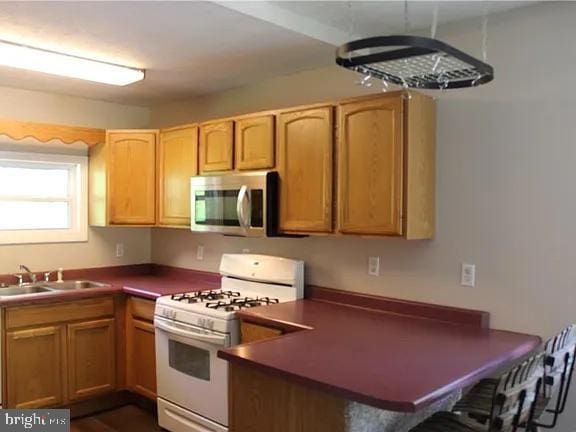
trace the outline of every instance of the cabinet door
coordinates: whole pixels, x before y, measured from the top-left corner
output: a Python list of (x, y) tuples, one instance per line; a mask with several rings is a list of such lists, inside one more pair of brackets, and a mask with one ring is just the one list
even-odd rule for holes
[(235, 130), (236, 166), (238, 170), (250, 170), (274, 168), (274, 115), (245, 118), (236, 121)]
[(212, 123), (200, 126), (200, 172), (202, 173), (233, 170), (233, 121), (222, 121), (224, 122)]
[(190, 226), (190, 177), (197, 175), (198, 128), (193, 126), (169, 130), (161, 131), (158, 152), (158, 173), (159, 185), (158, 190), (159, 212), (159, 225), (175, 225)]
[(155, 338), (154, 325), (150, 322), (134, 319), (130, 315), (127, 322), (127, 370), (128, 386), (130, 390), (154, 400), (156, 399), (156, 373), (155, 350)]
[(314, 109), (280, 114), (278, 122), (278, 169), (281, 181), (280, 190), (280, 227), (281, 231), (306, 232), (332, 232), (333, 137), (333, 107), (322, 107)]
[(54, 406), (64, 403), (64, 371), (66, 367), (64, 349), (65, 342), (64, 327), (60, 326), (51, 326), (31, 329), (6, 332), (6, 351), (7, 403), (5, 407), (27, 409)]
[(114, 333), (115, 319), (104, 319), (102, 320), (78, 323), (68, 325), (68, 396), (71, 401), (115, 390), (116, 360), (115, 337)]
[(107, 135), (108, 155), (108, 164), (109, 224), (125, 224), (146, 225), (155, 223), (156, 195), (155, 191), (156, 187), (155, 166), (157, 131), (109, 131)]
[(403, 165), (403, 96), (390, 96), (373, 100), (344, 104), (339, 107), (339, 145), (338, 149), (339, 169), (339, 231), (343, 233), (374, 235), (402, 235), (402, 187)]

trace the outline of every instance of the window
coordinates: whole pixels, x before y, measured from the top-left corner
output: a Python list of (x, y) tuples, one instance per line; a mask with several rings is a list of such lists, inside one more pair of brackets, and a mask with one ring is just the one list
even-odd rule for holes
[(0, 152), (0, 244), (41, 243), (87, 241), (87, 157), (68, 155)]

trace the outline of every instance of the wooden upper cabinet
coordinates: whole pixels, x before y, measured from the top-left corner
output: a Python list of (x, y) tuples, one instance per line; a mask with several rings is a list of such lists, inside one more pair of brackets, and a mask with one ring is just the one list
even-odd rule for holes
[(70, 400), (76, 400), (112, 391), (116, 388), (115, 323), (115, 319), (104, 319), (102, 320), (68, 324), (68, 395)]
[(274, 115), (267, 115), (265, 116), (249, 117), (236, 120), (235, 131), (235, 156), (236, 168), (239, 170), (252, 170), (273, 168), (275, 164), (274, 141)]
[(339, 232), (352, 234), (402, 235), (402, 193), (404, 132), (403, 99), (400, 95), (368, 101), (355, 102), (339, 105), (339, 138), (338, 142), (339, 196)]
[(436, 108), (433, 98), (415, 93), (400, 92), (369, 99), (340, 104), (338, 108), (338, 201), (339, 205), (338, 232), (346, 234), (403, 236), (408, 239), (427, 239), (433, 237), (435, 225), (435, 155), (436, 133)]
[(234, 123), (231, 121), (224, 121), (204, 124), (200, 126), (200, 174), (206, 173), (232, 170), (234, 166), (233, 162), (234, 156), (233, 150), (234, 146)]
[(328, 233), (332, 231), (332, 204), (333, 160), (333, 106), (327, 106), (299, 111), (281, 113), (278, 118), (278, 169), (280, 176), (280, 230), (285, 232), (320, 233)]
[(169, 226), (190, 226), (190, 178), (198, 173), (197, 167), (198, 151), (198, 126), (185, 126), (161, 131), (158, 150), (158, 224)]
[(62, 404), (64, 400), (63, 374), (65, 365), (65, 334), (63, 326), (48, 326), (38, 328), (6, 332), (6, 373), (7, 383), (6, 387), (7, 399), (3, 408), (19, 408), (24, 409), (48, 407)]
[(124, 225), (153, 225), (156, 221), (156, 153), (157, 131), (108, 131), (107, 135), (108, 193), (108, 223)]
[(280, 176), (279, 205), (279, 228), (281, 232), (299, 234), (324, 234), (336, 232), (341, 234), (375, 236), (401, 236), (407, 239), (428, 239), (433, 237), (435, 228), (435, 186), (436, 106), (433, 98), (414, 92), (400, 91), (391, 93), (290, 109), (258, 113), (164, 130), (159, 134), (154, 130), (107, 130), (107, 142), (90, 146), (89, 219), (92, 226), (131, 225), (190, 226), (190, 176), (276, 168)]

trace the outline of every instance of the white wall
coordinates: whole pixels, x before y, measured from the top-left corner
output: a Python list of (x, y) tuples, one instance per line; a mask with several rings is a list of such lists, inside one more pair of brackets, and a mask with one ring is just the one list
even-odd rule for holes
[[(110, 228), (94, 228), (89, 230), (89, 241), (81, 243), (70, 243), (35, 245), (0, 245), (0, 274), (18, 272), (18, 264), (27, 264), (34, 272), (58, 268), (80, 268), (150, 262), (150, 229)], [(147, 126), (150, 119), (150, 111), (146, 108), (109, 103), (105, 102), (40, 92), (0, 87), (0, 118), (106, 128), (138, 128)], [(121, 258), (115, 258), (115, 245), (118, 241), (125, 244), (125, 255)], [(5, 141), (5, 137), (0, 137), (0, 144)]]
[[(244, 247), (256, 251), (306, 259), (308, 282), (330, 287), (491, 311), (493, 327), (540, 334), (546, 338), (576, 319), (576, 200), (573, 195), (576, 184), (576, 96), (575, 90), (576, 50), (576, 2), (558, 2), (531, 6), (492, 19), (489, 28), (489, 59), (496, 71), (495, 82), (480, 88), (438, 94), (438, 221), (436, 238), (432, 241), (411, 242), (395, 239), (327, 238), (246, 240), (168, 230), (153, 230), (152, 255), (155, 262), (216, 271), (221, 252), (240, 252)], [(350, 83), (355, 79), (335, 67), (284, 77), (199, 100), (159, 107), (152, 112), (152, 120), (156, 125), (175, 123), (344, 96), (359, 91)], [(480, 50), (480, 22), (473, 21), (439, 29), (439, 36), (477, 55)], [(459, 287), (459, 265), (463, 260), (477, 265), (477, 287), (469, 288)], [(381, 257), (381, 277), (367, 277), (367, 259), (372, 255)], [(195, 249), (198, 244), (205, 245), (205, 261), (195, 260)], [(576, 419), (569, 417), (558, 431), (573, 431)]]

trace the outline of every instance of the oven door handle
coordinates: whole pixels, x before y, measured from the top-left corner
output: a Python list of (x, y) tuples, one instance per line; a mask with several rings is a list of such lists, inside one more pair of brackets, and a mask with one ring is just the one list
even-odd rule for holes
[(208, 343), (214, 345), (223, 346), (227, 345), (227, 335), (212, 335), (199, 332), (195, 331), (192, 329), (180, 328), (184, 326), (177, 325), (178, 327), (170, 324), (164, 320), (158, 319), (160, 318), (155, 318), (154, 323), (155, 327), (166, 332), (187, 338), (197, 340)]
[[(239, 221), (241, 227), (245, 229), (250, 229), (251, 210), (249, 189), (246, 185), (242, 185), (240, 189), (238, 196), (237, 203), (237, 213)], [(248, 204), (248, 211), (245, 210), (244, 204), (246, 201)]]

